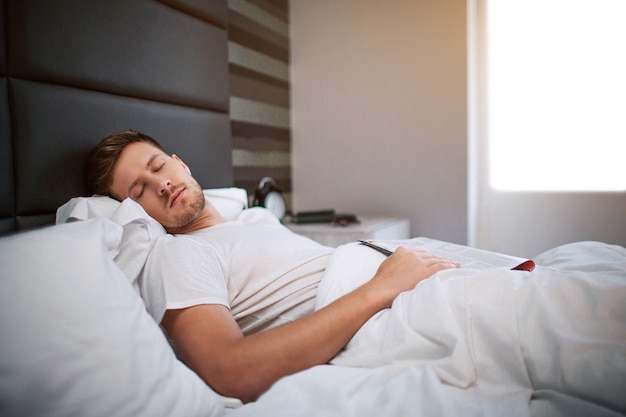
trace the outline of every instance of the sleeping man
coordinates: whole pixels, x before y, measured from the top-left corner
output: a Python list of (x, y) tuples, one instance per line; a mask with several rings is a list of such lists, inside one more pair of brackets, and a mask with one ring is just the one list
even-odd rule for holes
[(456, 262), (415, 249), (399, 248), (383, 262), (369, 281), (321, 309), (314, 311), (317, 288), (332, 250), (291, 232), (273, 219), (260, 217), (252, 222), (226, 221), (205, 198), (201, 188), (183, 161), (175, 155), (168, 155), (155, 140), (138, 132), (124, 131), (107, 136), (93, 150), (89, 157), (87, 177), (94, 193), (108, 195), (120, 201), (130, 198), (140, 204), (148, 214), (162, 224), (169, 233), (157, 242), (146, 267), (151, 271), (150, 279), (162, 280), (165, 293), (166, 310), (160, 322), (185, 363), (216, 391), (223, 395), (239, 398), (245, 402), (253, 401), (281, 377), (330, 361), (371, 316), (389, 306), (398, 295), (439, 271), (460, 267)]

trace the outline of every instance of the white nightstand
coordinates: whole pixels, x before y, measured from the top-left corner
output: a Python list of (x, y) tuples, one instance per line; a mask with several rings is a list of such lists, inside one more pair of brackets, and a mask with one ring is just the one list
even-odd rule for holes
[(308, 237), (324, 245), (335, 247), (344, 244), (359, 240), (374, 239), (386, 239), (390, 240), (403, 239), (408, 239), (410, 234), (410, 224), (408, 219), (395, 217), (385, 217), (359, 216), (360, 223), (344, 226), (334, 225), (327, 223), (315, 223), (305, 224), (287, 223), (284, 225), (294, 232)]

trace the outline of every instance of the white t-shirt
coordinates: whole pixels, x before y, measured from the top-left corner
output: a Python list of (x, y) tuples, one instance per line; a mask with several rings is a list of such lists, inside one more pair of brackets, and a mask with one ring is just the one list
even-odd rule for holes
[(179, 309), (201, 304), (219, 304), (228, 307), (244, 333), (249, 334), (295, 320), (312, 312), (314, 307), (317, 288), (333, 248), (323, 246), (305, 237), (295, 234), (282, 225), (264, 209), (248, 209), (237, 220), (221, 224), (184, 235), (165, 235), (157, 241), (146, 266), (149, 279), (162, 281), (166, 309)]

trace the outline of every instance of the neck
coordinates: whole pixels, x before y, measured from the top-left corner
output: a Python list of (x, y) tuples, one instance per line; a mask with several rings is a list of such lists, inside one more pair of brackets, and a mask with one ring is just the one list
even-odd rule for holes
[(167, 232), (171, 234), (183, 234), (202, 229), (226, 222), (222, 215), (210, 204), (209, 205), (208, 201), (201, 213), (191, 222), (178, 228), (171, 229), (167, 229)]

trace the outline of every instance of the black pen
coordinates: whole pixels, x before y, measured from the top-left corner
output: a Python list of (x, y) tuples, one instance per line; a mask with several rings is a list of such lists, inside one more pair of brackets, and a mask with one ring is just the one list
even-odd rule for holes
[(389, 250), (379, 246), (367, 241), (361, 240), (358, 241), (363, 245), (367, 246), (385, 255), (386, 256), (390, 256), (393, 252)]

